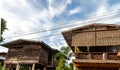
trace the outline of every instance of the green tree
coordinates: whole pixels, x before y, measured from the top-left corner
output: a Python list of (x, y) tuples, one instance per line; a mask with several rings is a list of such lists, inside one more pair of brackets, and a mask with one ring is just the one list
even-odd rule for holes
[(59, 61), (57, 66), (56, 69), (57, 70), (73, 70), (69, 68), (71, 68), (68, 62), (72, 56), (71, 50), (70, 47), (63, 47), (65, 46), (61, 47), (60, 52), (59, 52), (55, 55), (55, 59)]
[(73, 63), (70, 63), (69, 66), (69, 70), (73, 70), (74, 66), (73, 68)]
[(7, 30), (6, 26), (6, 22), (7, 23), (3, 18), (1, 18), (0, 31), (0, 42), (4, 40), (3, 39), (2, 35), (5, 30), (6, 28)]

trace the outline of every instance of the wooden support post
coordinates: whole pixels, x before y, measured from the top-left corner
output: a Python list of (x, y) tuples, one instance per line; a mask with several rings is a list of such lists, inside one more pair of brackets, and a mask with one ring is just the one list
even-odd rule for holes
[(75, 46), (74, 52), (77, 53), (77, 46)]
[(6, 62), (4, 62), (4, 64), (2, 68), (2, 70), (5, 70), (6, 66)]
[(20, 68), (19, 62), (18, 64), (17, 62), (16, 70), (19, 70)]
[(45, 65), (43, 70), (47, 70)]
[(74, 66), (74, 70), (76, 70), (76, 66)]
[(32, 70), (35, 70), (35, 64), (32, 65)]
[(89, 53), (88, 56), (89, 59), (91, 59), (91, 53)]
[(103, 53), (103, 60), (107, 59), (106, 58), (106, 53)]
[(29, 66), (29, 70), (32, 70), (31, 66)]

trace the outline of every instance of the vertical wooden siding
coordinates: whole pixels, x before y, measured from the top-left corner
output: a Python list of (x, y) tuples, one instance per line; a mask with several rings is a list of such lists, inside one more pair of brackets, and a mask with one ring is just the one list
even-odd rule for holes
[(111, 45), (120, 45), (120, 30), (114, 30), (110, 31), (100, 31), (96, 32), (96, 45), (98, 46)]
[(90, 46), (95, 45), (95, 32), (85, 32), (83, 33), (78, 33), (72, 36), (72, 46), (87, 46), (85, 45)]
[(45, 49), (41, 48), (40, 51), (39, 57), (39, 61), (46, 64), (48, 61), (48, 53)]
[(11, 60), (12, 62), (13, 59), (20, 60), (34, 60), (38, 61), (39, 57), (40, 47), (39, 45), (20, 45), (18, 46), (10, 46), (13, 47), (9, 49), (7, 57), (7, 60)]
[(110, 30), (108, 31), (94, 31), (84, 32), (78, 33), (74, 33), (72, 37), (72, 46), (101, 46), (116, 45), (120, 45), (120, 30)]

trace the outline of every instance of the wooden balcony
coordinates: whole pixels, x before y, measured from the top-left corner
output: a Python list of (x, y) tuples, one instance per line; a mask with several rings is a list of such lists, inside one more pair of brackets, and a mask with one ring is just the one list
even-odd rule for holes
[(75, 58), (78, 59), (85, 59), (89, 60), (87, 59), (98, 60), (120, 60), (120, 57), (117, 56), (117, 53), (110, 52), (106, 53), (100, 52), (94, 52), (86, 53), (88, 52), (84, 53), (75, 53)]
[(73, 62), (76, 63), (109, 63), (116, 64), (120, 64), (120, 57), (117, 56), (117, 53), (107, 52), (109, 53), (98, 52), (94, 52), (90, 53), (92, 52), (88, 53), (87, 52), (85, 53), (75, 53), (75, 58), (77, 59), (73, 59)]

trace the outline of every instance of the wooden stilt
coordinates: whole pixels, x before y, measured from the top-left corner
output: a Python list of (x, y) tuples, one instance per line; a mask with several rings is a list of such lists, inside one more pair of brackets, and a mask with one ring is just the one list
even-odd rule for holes
[(76, 66), (74, 66), (74, 70), (76, 70)]
[(46, 66), (45, 66), (43, 70), (46, 70)]
[(18, 64), (17, 62), (16, 70), (19, 70), (20, 68), (19, 62)]
[(32, 70), (36, 69), (35, 68), (35, 64), (32, 65)]
[(2, 68), (2, 70), (5, 70), (6, 66), (6, 65), (5, 61), (4, 64)]
[(29, 70), (32, 70), (31, 66), (29, 66)]

